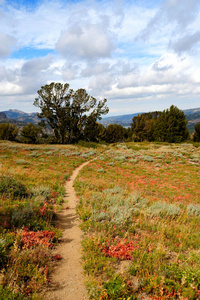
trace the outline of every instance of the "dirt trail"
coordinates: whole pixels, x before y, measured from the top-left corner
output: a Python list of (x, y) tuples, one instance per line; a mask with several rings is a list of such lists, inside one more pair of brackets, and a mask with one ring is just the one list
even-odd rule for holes
[(58, 216), (58, 223), (63, 232), (62, 243), (56, 248), (56, 252), (62, 256), (62, 260), (58, 262), (52, 275), (51, 279), (51, 287), (46, 291), (44, 299), (53, 300), (84, 300), (88, 299), (87, 293), (86, 289), (84, 285), (83, 270), (81, 264), (81, 240), (82, 234), (80, 228), (78, 227), (79, 221), (76, 215), (76, 208), (77, 198), (73, 186), (74, 181), (80, 170), (91, 161), (88, 161), (75, 169), (69, 181), (66, 182), (65, 187), (66, 192), (65, 201), (67, 200), (68, 202), (69, 209), (61, 211)]

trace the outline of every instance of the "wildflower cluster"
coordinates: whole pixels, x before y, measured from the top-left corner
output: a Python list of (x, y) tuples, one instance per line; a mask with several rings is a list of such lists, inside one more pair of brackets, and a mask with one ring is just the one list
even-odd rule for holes
[(131, 241), (127, 242), (127, 239), (121, 239), (117, 242), (116, 246), (115, 244), (111, 244), (111, 242), (107, 241), (106, 245), (99, 245), (99, 247), (104, 255), (111, 257), (114, 257), (121, 260), (131, 260), (133, 259), (131, 253), (138, 248), (135, 241)]
[(34, 247), (38, 245), (42, 245), (47, 247), (52, 248), (53, 246), (52, 242), (55, 240), (55, 233), (51, 231), (46, 230), (34, 232), (35, 231), (30, 231), (24, 230), (22, 236), (21, 243), (22, 241), (22, 248), (30, 248)]

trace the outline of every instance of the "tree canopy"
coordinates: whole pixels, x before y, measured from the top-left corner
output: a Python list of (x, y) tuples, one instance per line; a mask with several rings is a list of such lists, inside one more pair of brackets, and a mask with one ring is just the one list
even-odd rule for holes
[(187, 127), (187, 122), (186, 117), (183, 111), (172, 105), (169, 109), (165, 110), (162, 112), (155, 111), (155, 112), (141, 114), (133, 118), (131, 126), (133, 133), (133, 137), (135, 141), (145, 141), (143, 140), (151, 141), (155, 141), (175, 143), (183, 142), (189, 138), (189, 133)]
[(104, 138), (107, 143), (113, 143), (123, 141), (125, 140), (125, 129), (122, 125), (116, 124), (110, 124), (105, 128)]
[(25, 143), (30, 143), (34, 144), (38, 142), (38, 140), (39, 136), (42, 131), (41, 128), (34, 124), (30, 123), (27, 125), (23, 126), (23, 127), (20, 133), (21, 137), (21, 141)]
[(105, 99), (101, 101), (97, 102), (97, 99), (91, 96), (87, 93), (85, 89), (78, 89), (76, 92), (69, 88), (69, 83), (64, 84), (51, 82), (53, 83), (43, 86), (37, 91), (38, 95), (33, 104), (41, 109), (41, 113), (38, 114), (38, 117), (42, 119), (41, 125), (45, 125), (46, 122), (52, 128), (54, 135), (56, 143), (68, 143), (75, 142), (81, 139), (86, 139), (86, 134), (88, 131), (88, 126), (96, 124), (97, 120), (101, 120), (101, 115), (107, 114), (109, 110), (106, 104), (107, 100)]
[(200, 142), (200, 122), (198, 122), (195, 126), (194, 137), (193, 138), (194, 142)]
[(5, 123), (1, 124), (0, 125), (0, 139), (3, 140), (7, 140), (14, 141), (18, 134), (19, 130), (19, 128), (13, 124)]

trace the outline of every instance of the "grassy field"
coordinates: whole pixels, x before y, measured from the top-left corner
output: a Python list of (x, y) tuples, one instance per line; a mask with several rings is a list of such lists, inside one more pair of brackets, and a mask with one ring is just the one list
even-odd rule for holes
[(56, 260), (61, 258), (59, 254), (52, 256), (51, 250), (58, 243), (61, 232), (55, 228), (54, 223), (57, 213), (61, 208), (65, 192), (64, 188), (64, 184), (76, 167), (94, 157), (105, 148), (99, 147), (96, 149), (78, 146), (36, 145), (27, 145), (8, 142), (0, 142), (0, 299), (4, 300), (15, 299), (41, 299), (40, 293), (44, 286), (49, 283), (49, 273), (51, 270), (52, 261)]
[(90, 299), (182, 299), (200, 299), (200, 269), (199, 265), (200, 255), (200, 180), (199, 175), (200, 149), (190, 144), (171, 145), (167, 144), (136, 143), (116, 144), (111, 147), (91, 145), (93, 149), (77, 145), (27, 145), (8, 142), (0, 142), (0, 299), (41, 299), (41, 291), (49, 282), (52, 262), (60, 258), (59, 253), (53, 256), (51, 251), (59, 241), (61, 232), (54, 227), (57, 212), (61, 209), (64, 193), (64, 183), (69, 177), (74, 169), (82, 163), (96, 156), (99, 157), (82, 170), (75, 183), (75, 188), (80, 199), (77, 211), (80, 216), (85, 237), (83, 241), (83, 259)]
[(115, 145), (107, 152), (91, 163), (80, 172), (75, 184), (75, 188), (79, 196), (80, 200), (77, 210), (82, 220), (81, 226), (85, 233), (83, 244), (84, 267), (87, 278), (87, 285), (91, 299), (183, 299), (200, 299), (200, 179), (199, 175), (200, 149), (190, 144), (175, 145), (143, 143), (126, 143)]

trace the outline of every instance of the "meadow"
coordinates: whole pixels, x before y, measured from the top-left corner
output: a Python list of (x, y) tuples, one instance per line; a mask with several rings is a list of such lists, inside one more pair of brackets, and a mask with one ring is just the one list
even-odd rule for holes
[(80, 200), (77, 211), (82, 221), (81, 227), (86, 235), (83, 241), (83, 251), (84, 267), (90, 299), (153, 299), (157, 300), (166, 299), (200, 299), (200, 197), (200, 180), (199, 176), (200, 148), (191, 144), (128, 143), (115, 144), (108, 151), (101, 155), (82, 170), (75, 182), (75, 188)]
[(48, 284), (53, 262), (61, 259), (59, 253), (53, 255), (52, 251), (59, 242), (62, 232), (56, 228), (56, 215), (63, 208), (64, 184), (75, 168), (84, 162), (97, 157), (81, 170), (75, 182), (75, 189), (80, 200), (76, 210), (81, 220), (81, 227), (84, 233), (83, 248), (83, 260), (85, 276), (90, 299), (127, 299), (131, 300), (152, 299), (156, 300), (173, 299), (200, 299), (200, 269), (199, 265), (200, 255), (200, 180), (199, 175), (200, 145), (184, 144), (134, 143), (122, 143), (109, 146), (92, 144), (70, 145), (27, 145), (1, 141), (0, 147), (0, 299), (42, 299), (42, 292)]
[(61, 259), (59, 253), (53, 256), (52, 249), (55, 248), (62, 234), (62, 232), (56, 228), (55, 224), (57, 213), (62, 209), (63, 199), (65, 193), (64, 184), (71, 174), (74, 169), (84, 162), (94, 157), (104, 148), (92, 144), (93, 148), (70, 145), (27, 145), (1, 141), (0, 144), (0, 246), (0, 299), (4, 300), (15, 299), (42, 299), (41, 293), (49, 283), (49, 275), (51, 271), (53, 261)]

